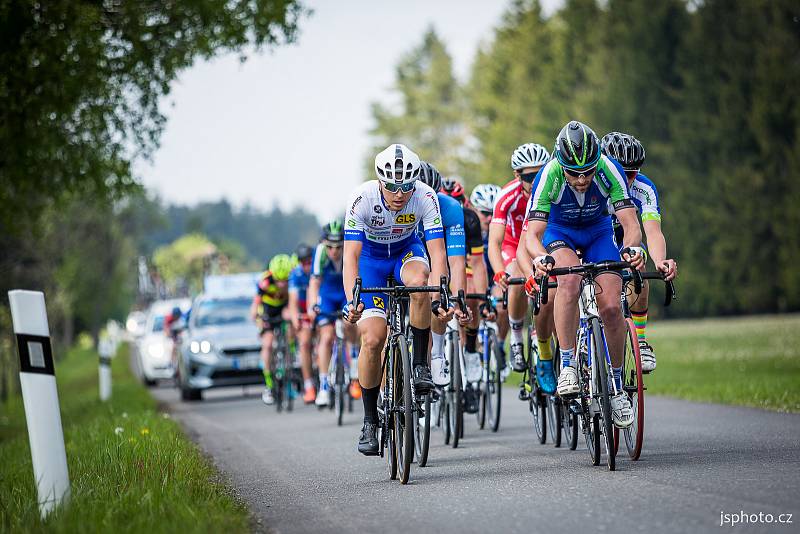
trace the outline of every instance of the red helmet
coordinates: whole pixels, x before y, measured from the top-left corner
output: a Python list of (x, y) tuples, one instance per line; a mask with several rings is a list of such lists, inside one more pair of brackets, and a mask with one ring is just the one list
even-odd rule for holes
[(457, 178), (451, 176), (442, 179), (441, 191), (451, 197), (456, 199), (462, 204), (467, 204), (468, 202), (462, 185)]

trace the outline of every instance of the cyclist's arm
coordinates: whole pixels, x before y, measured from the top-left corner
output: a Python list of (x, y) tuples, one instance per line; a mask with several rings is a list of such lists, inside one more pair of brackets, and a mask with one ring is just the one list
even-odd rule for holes
[(475, 293), (484, 293), (487, 288), (487, 278), (488, 276), (484, 260), (483, 253), (478, 254), (470, 254), (468, 257), (468, 262), (472, 271), (472, 281)]
[[(450, 269), (450, 290), (452, 294), (456, 294), (460, 290), (464, 290), (466, 293), (466, 265), (465, 256), (461, 255), (453, 255), (448, 257), (448, 261)], [(438, 278), (434, 278), (434, 283), (438, 283)]]
[(517, 264), (526, 278), (533, 274), (532, 259), (528, 253), (526, 244), (528, 229), (526, 220), (521, 233), (516, 255)]
[(288, 296), (288, 310), (289, 316), (293, 324), (296, 328), (298, 325), (294, 323), (299, 321), (299, 291), (295, 289), (290, 289)]
[(428, 239), (426, 243), (430, 257), (431, 263), (431, 280), (437, 285), (442, 275), (448, 276), (446, 249), (445, 251), (445, 239), (441, 238)]
[[(352, 301), (355, 282), (359, 269), (359, 258), (362, 252), (363, 244), (360, 240), (350, 240), (345, 237), (343, 253), (343, 283), (347, 300)], [(443, 239), (438, 239), (442, 244), (443, 248)], [(356, 305), (359, 303), (353, 303)]]
[(489, 248), (488, 253), (490, 262), (495, 273), (504, 272), (505, 268), (502, 256), (502, 243), (504, 239), (505, 231), (505, 224), (496, 223), (492, 221), (489, 226), (488, 245)]
[(636, 209), (632, 206), (627, 206), (621, 209), (617, 208), (615, 214), (623, 229), (623, 247), (637, 247), (641, 246), (642, 240), (642, 236)]
[(526, 250), (530, 258), (538, 258), (536, 257), (547, 255), (547, 252), (542, 242), (542, 240), (547, 224), (547, 220), (529, 219), (527, 225), (527, 229), (525, 233), (525, 244)]
[(666, 241), (662, 231), (660, 222), (655, 220), (643, 220), (644, 231), (646, 238), (647, 247), (650, 257), (657, 266), (667, 259), (666, 245)]

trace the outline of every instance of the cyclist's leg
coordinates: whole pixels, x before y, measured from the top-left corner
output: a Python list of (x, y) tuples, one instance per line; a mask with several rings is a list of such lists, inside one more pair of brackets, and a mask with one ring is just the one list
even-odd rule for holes
[(649, 288), (649, 284), (647, 280), (643, 280), (642, 292), (638, 295), (632, 293), (628, 298), (630, 308), (631, 318), (634, 324), (636, 331), (642, 363), (642, 370), (646, 372), (652, 372), (656, 367), (656, 358), (655, 353), (651, 345), (647, 342), (645, 330), (648, 320)]
[[(521, 285), (511, 285), (508, 289), (508, 318), (511, 335), (511, 355), (513, 366), (516, 371), (523, 371), (525, 367), (524, 352), (524, 342), (523, 327), (525, 316), (527, 309), (527, 298)], [(512, 277), (521, 277), (522, 273), (517, 264), (515, 258), (506, 264), (506, 271)], [(517, 247), (513, 247), (514, 255)], [(504, 252), (504, 258), (508, 257)]]

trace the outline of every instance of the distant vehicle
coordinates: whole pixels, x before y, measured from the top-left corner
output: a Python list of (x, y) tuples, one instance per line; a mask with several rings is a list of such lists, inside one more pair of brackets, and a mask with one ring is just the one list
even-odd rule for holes
[(225, 280), (225, 276), (218, 277), (211, 283), (205, 283), (206, 292), (198, 297), (193, 303), (191, 316), (180, 347), (178, 382), (183, 400), (201, 400), (203, 390), (218, 387), (263, 384), (263, 377), (260, 365), (260, 354), (261, 344), (257, 327), (250, 317), (250, 307), (256, 290), (257, 274), (247, 273), (243, 275), (230, 275), (233, 280)]
[(128, 316), (125, 323), (126, 331), (131, 341), (135, 341), (145, 333), (145, 325), (147, 318), (146, 312), (138, 311), (132, 311)]
[(148, 309), (143, 334), (136, 343), (136, 355), (137, 367), (144, 383), (148, 385), (153, 385), (160, 379), (173, 379), (175, 370), (171, 360), (173, 342), (164, 332), (164, 320), (174, 307), (179, 307), (185, 315), (189, 311), (191, 304), (190, 299), (171, 299), (154, 302)]

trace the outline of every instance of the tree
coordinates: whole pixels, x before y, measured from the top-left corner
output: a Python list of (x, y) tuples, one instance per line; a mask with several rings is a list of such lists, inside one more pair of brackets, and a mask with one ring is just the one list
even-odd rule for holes
[(0, 229), (20, 231), (23, 217), (35, 217), (38, 210), (67, 193), (116, 199), (135, 188), (130, 166), (131, 158), (149, 156), (157, 146), (165, 120), (158, 108), (159, 100), (169, 92), (171, 82), (198, 57), (209, 58), (222, 52), (242, 52), (246, 46), (268, 47), (294, 39), (302, 9), (296, 0), (199, 0), (191, 2), (55, 0), (44, 2), (33, 0), (11, 0), (0, 4), (0, 147)]

